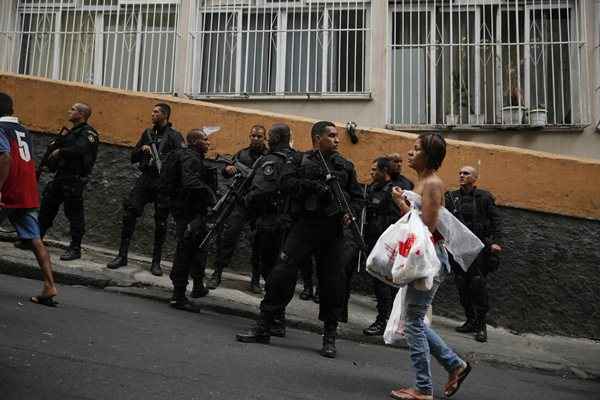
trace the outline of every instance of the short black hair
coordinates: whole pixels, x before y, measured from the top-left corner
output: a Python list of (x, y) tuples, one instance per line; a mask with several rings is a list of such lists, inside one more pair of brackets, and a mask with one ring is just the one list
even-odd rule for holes
[(0, 92), (0, 117), (12, 115), (14, 111), (13, 108), (13, 101), (11, 97), (7, 94), (3, 92)]
[(250, 130), (251, 134), (254, 130), (258, 129), (262, 130), (264, 136), (264, 133), (265, 135), (267, 131), (266, 129), (263, 125), (257, 124), (255, 125), (253, 125)]
[(334, 125), (333, 122), (327, 121), (320, 121), (315, 123), (312, 127), (311, 132), (311, 137), (313, 140), (317, 137), (315, 136), (320, 136), (326, 132), (328, 127), (335, 127), (335, 123)]
[(390, 175), (393, 169), (392, 162), (389, 157), (377, 157), (373, 162), (377, 164), (376, 165), (378, 170), (384, 171)]
[(171, 108), (168, 104), (164, 103), (158, 103), (154, 105), (156, 106), (154, 107), (159, 107), (161, 110), (166, 116), (167, 120), (171, 119), (170, 118), (171, 112)]
[(419, 137), (421, 148), (427, 160), (426, 163), (426, 167), (437, 171), (441, 166), (446, 154), (446, 141), (439, 133), (435, 132), (433, 133), (429, 133), (421, 134)]
[(287, 124), (281, 123), (275, 123), (277, 124), (273, 124), (269, 131), (271, 135), (275, 135), (280, 139), (277, 141), (283, 141), (287, 139), (288, 143), (291, 135), (291, 132), (290, 128)]

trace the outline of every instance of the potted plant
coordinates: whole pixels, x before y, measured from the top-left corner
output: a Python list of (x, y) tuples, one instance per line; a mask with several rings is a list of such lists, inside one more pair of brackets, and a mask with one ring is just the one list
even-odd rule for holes
[(523, 101), (523, 93), (520, 87), (520, 81), (517, 74), (517, 67), (508, 65), (507, 68), (506, 81), (511, 83), (510, 84), (504, 94), (504, 103), (505, 105), (502, 109), (502, 123), (509, 125), (518, 125), (522, 124), (524, 119), (526, 108)]
[(548, 119), (548, 112), (545, 104), (540, 104), (531, 108), (528, 113), (529, 124), (534, 127), (543, 127), (547, 125)]

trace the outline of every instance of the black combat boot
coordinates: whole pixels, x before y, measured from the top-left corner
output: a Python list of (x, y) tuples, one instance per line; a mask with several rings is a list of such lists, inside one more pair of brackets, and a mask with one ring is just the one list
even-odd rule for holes
[(312, 284), (310, 285), (306, 283), (304, 283), (303, 287), (303, 291), (300, 293), (299, 298), (302, 300), (307, 301), (312, 299), (313, 297), (313, 289)]
[(162, 241), (155, 239), (152, 262), (151, 266), (150, 271), (154, 276), (162, 276), (163, 272), (161, 267), (162, 249)]
[(215, 289), (220, 285), (222, 278), (223, 266), (218, 264), (214, 266), (214, 270), (210, 278), (208, 279), (207, 284), (207, 288), (211, 290)]
[(256, 279), (253, 276), (250, 283), (250, 291), (255, 294), (261, 294), (264, 292), (263, 291), (260, 284), (260, 278)]
[(82, 258), (81, 257), (81, 250), (79, 246), (76, 247), (72, 246), (74, 247), (69, 246), (63, 255), (60, 256), (60, 259), (64, 261), (70, 261), (78, 259)]
[(199, 298), (204, 297), (209, 294), (209, 290), (204, 286), (203, 279), (194, 279), (193, 282), (193, 288), (190, 296), (193, 298)]
[(322, 349), (320, 350), (320, 354), (324, 357), (331, 358), (335, 358), (337, 354), (335, 343), (337, 327), (337, 322), (325, 322), (324, 326), (323, 345)]
[(381, 336), (384, 334), (387, 323), (387, 320), (378, 317), (373, 324), (363, 330), (363, 334), (367, 336)]
[(250, 291), (255, 294), (262, 294), (263, 292), (260, 283), (260, 270), (259, 266), (254, 264), (259, 264), (257, 263), (253, 263), (252, 270), (251, 280), (250, 285)]
[(455, 331), (461, 333), (471, 333), (475, 332), (476, 328), (474, 319), (468, 318), (465, 323), (462, 324), (462, 325), (455, 328)]
[(161, 267), (160, 260), (153, 260), (151, 265), (150, 272), (155, 276), (162, 276), (163, 274), (162, 268)]
[(313, 298), (313, 302), (318, 304), (320, 303), (320, 299), (319, 288), (318, 285), (314, 293)]
[(475, 324), (475, 334), (474, 336), (476, 341), (483, 343), (487, 342), (487, 331), (486, 320), (485, 316), (481, 317), (478, 317), (478, 318)]
[(200, 313), (200, 307), (190, 301), (185, 295), (186, 288), (184, 287), (182, 288), (174, 288), (173, 295), (169, 303), (171, 307), (176, 309), (196, 313)]
[(273, 322), (270, 328), (270, 335), (278, 337), (282, 337), (282, 338), (286, 336), (285, 316), (285, 312), (280, 312), (282, 313), (279, 313), (274, 317)]
[(126, 266), (128, 262), (128, 254), (129, 240), (122, 239), (118, 255), (110, 262), (106, 265), (110, 269), (117, 269), (122, 266)]
[(263, 312), (261, 312), (255, 326), (248, 331), (236, 334), (236, 339), (241, 342), (248, 343), (261, 343), (266, 344), (270, 343), (270, 330), (272, 323), (272, 316), (268, 315)]

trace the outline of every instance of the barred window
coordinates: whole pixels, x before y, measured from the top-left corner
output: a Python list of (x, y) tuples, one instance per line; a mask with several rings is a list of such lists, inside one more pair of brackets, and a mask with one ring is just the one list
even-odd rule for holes
[(196, 97), (214, 96), (287, 95), (360, 95), (368, 93), (368, 57), (370, 36), (369, 25), (369, 1), (355, 0), (297, 0), (293, 1), (255, 0), (207, 0), (198, 2), (197, 15), (190, 32), (192, 57), (191, 70), (189, 76), (191, 96)]
[(13, 10), (7, 1), (1, 6), (3, 14), (16, 13), (15, 22), (6, 48), (16, 62), (6, 68), (25, 74), (102, 85), (124, 89), (168, 93), (173, 92), (174, 64), (178, 10), (178, 0), (18, 0)]
[(390, 39), (392, 100), (390, 106), (390, 124), (397, 127), (414, 128), (437, 126), (450, 127), (487, 127), (508, 126), (541, 127), (582, 126), (589, 123), (586, 107), (581, 98), (585, 85), (585, 30), (581, 16), (581, 0), (432, 0), (412, 1), (390, 1), (392, 27)]

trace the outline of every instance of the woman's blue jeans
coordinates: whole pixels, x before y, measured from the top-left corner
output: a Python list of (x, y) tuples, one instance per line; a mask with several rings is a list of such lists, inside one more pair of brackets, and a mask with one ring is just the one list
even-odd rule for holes
[[(449, 373), (457, 368), (465, 365), (464, 361), (451, 349), (433, 329), (425, 325), (424, 319), (428, 309), (446, 273), (446, 268), (443, 264), (440, 273), (434, 280), (432, 289), (428, 291), (417, 290), (411, 285), (407, 285), (406, 304), (405, 334), (413, 367), (416, 371), (416, 388), (422, 393), (431, 395), (433, 391), (431, 372), (431, 354), (435, 357), (438, 361)], [(438, 254), (443, 263), (443, 254)]]

